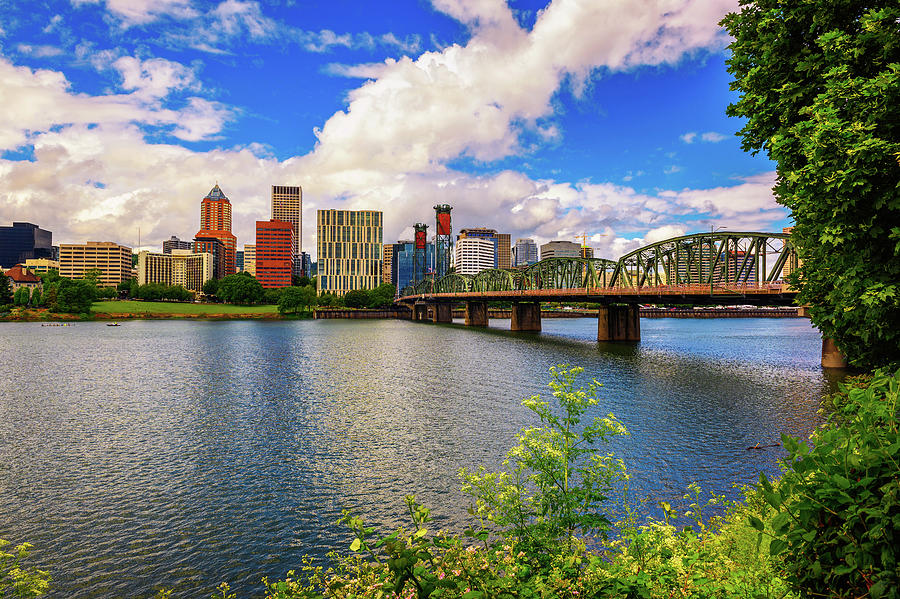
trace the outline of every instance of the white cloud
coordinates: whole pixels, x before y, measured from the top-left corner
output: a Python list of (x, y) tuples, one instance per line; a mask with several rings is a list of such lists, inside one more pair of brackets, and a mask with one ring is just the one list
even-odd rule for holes
[(726, 139), (726, 136), (716, 132), (707, 132), (702, 134), (701, 139), (706, 142), (713, 143), (717, 143)]
[[(254, 221), (268, 214), (268, 185), (280, 182), (304, 185), (305, 249), (314, 248), (314, 210), (325, 207), (381, 209), (385, 212), (385, 240), (395, 239), (414, 222), (428, 219), (434, 203), (451, 203), (456, 225), (486, 225), (541, 242), (587, 232), (597, 237), (598, 256), (615, 257), (661, 235), (705, 228), (710, 220), (727, 221), (730, 228), (764, 229), (785, 216), (771, 196), (772, 175), (740, 181), (730, 188), (663, 190), (649, 194), (621, 184), (536, 180), (514, 170), (479, 176), (452, 170), (447, 163), (465, 155), (488, 162), (518, 152), (523, 129), (551, 139), (560, 135), (553, 122), (552, 94), (571, 76), (580, 77), (647, 64), (675, 63), (694, 51), (722, 46), (722, 34), (714, 24), (735, 2), (671, 0), (599, 3), (557, 0), (540, 13), (531, 33), (520, 29), (502, 1), (439, 0), (439, 8), (463, 20), (473, 31), (469, 43), (373, 65), (329, 67), (334, 73), (370, 79), (349, 94), (347, 106), (323, 123), (314, 152), (279, 162), (261, 145), (204, 152), (147, 140), (147, 129), (164, 131), (188, 142), (216, 137), (230, 116), (229, 108), (201, 97), (187, 98), (180, 109), (169, 108), (172, 92), (200, 90), (195, 72), (179, 63), (106, 54), (98, 63), (116, 68), (128, 93), (90, 96), (73, 92), (62, 73), (16, 67), (0, 58), (0, 99), (7, 116), (0, 124), (0, 150), (33, 143), (35, 161), (0, 160), (0, 200), (4, 218), (36, 221), (54, 232), (55, 241), (106, 239), (131, 243), (138, 225), (146, 242), (155, 245), (173, 234), (189, 238), (197, 229), (199, 201), (217, 179), (233, 202), (235, 230), (241, 244), (252, 241)], [(231, 35), (276, 35), (250, 2), (228, 0), (217, 5)], [(345, 43), (339, 34), (317, 38), (322, 43)], [(59, 211), (58, 198), (66, 198), (67, 211)], [(616, 231), (638, 232), (627, 237), (614, 235)], [(152, 3), (140, 3), (150, 16)]]
[(693, 143), (697, 136), (697, 132), (689, 132), (680, 136), (680, 138), (684, 143), (689, 144)]
[(668, 175), (676, 173), (681, 171), (683, 169), (682, 168), (676, 165), (671, 165), (667, 167), (666, 167), (663, 172)]
[(22, 43), (18, 43), (16, 48), (20, 53), (32, 56), (38, 58), (54, 57), (62, 54), (63, 50), (57, 47), (48, 45), (33, 45)]
[(155, 20), (162, 16), (167, 15), (180, 19), (191, 18), (198, 13), (192, 8), (190, 0), (70, 0), (75, 7), (84, 5), (105, 3), (107, 10), (119, 18), (126, 27), (131, 25), (144, 24)]

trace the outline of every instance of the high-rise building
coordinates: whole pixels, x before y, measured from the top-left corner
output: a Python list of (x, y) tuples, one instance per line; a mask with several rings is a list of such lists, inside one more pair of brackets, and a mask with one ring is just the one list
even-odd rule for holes
[(491, 239), (482, 237), (460, 237), (457, 241), (455, 251), (456, 273), (474, 275), (486, 269), (494, 268), (496, 263), (496, 245)]
[[(410, 240), (402, 240), (394, 244), (384, 245), (385, 248), (391, 247), (391, 278), (388, 282), (394, 285), (398, 293), (403, 291), (403, 289), (415, 283), (414, 261), (415, 249), (415, 242)], [(428, 264), (434, 259), (435, 247), (433, 243), (427, 243), (425, 249), (425, 260)]]
[(59, 274), (63, 277), (77, 279), (83, 278), (88, 271), (97, 270), (101, 273), (98, 278), (100, 286), (114, 287), (132, 278), (132, 249), (112, 242), (102, 242), (90, 241), (85, 244), (60, 244), (60, 269)]
[(244, 247), (244, 260), (243, 258), (244, 271), (256, 277), (256, 245), (246, 244)]
[(9, 268), (17, 264), (22, 264), (29, 259), (42, 258), (53, 259), (52, 240), (52, 233), (42, 229), (32, 223), (22, 222), (13, 222), (11, 226), (0, 227), (0, 265)]
[(294, 253), (294, 232), (292, 222), (273, 220), (256, 222), (256, 277), (264, 288), (279, 288), (291, 286), (291, 278), (293, 273)]
[(301, 265), (300, 276), (305, 277), (310, 277), (315, 276), (313, 266), (311, 260), (311, 256), (306, 252), (301, 252), (299, 261)]
[(538, 262), (538, 247), (532, 238), (521, 238), (516, 240), (515, 246), (512, 248), (513, 261), (512, 267), (523, 267)]
[(503, 269), (507, 269), (511, 268), (511, 234), (497, 233), (497, 268)]
[(581, 256), (581, 246), (576, 243), (568, 241), (557, 241), (549, 242), (540, 246), (540, 256), (541, 260), (548, 258), (571, 257), (577, 258)]
[(190, 250), (180, 249), (174, 249), (167, 253), (153, 253), (146, 251), (138, 252), (137, 281), (139, 285), (154, 283), (166, 285), (180, 285), (189, 291), (200, 292), (204, 283), (213, 278), (213, 256), (208, 253), (194, 253)]
[(235, 254), (237, 243), (236, 238), (232, 233), (232, 207), (229, 200), (216, 184), (202, 201), (201, 206), (200, 229), (195, 237), (195, 252), (207, 251), (197, 249), (196, 244), (197, 239), (214, 237), (220, 239), (224, 247), (224, 276), (236, 272)]
[(319, 295), (326, 292), (341, 295), (349, 291), (359, 289), (373, 289), (379, 285), (381, 278), (383, 224), (381, 211), (353, 211), (329, 209), (317, 211), (317, 253), (318, 265), (317, 288)]
[(213, 278), (220, 279), (226, 277), (226, 248), (220, 237), (210, 236), (197, 236), (194, 241), (194, 253), (207, 253), (212, 256), (213, 272)]
[(235, 254), (236, 266), (236, 272), (244, 272), (244, 250), (236, 250)]
[(580, 257), (586, 259), (590, 259), (594, 258), (594, 249), (590, 247), (582, 245), (580, 249)]
[(383, 244), (382, 275), (382, 283), (392, 283), (392, 275), (393, 263), (392, 265), (394, 244)]
[(170, 254), (173, 249), (192, 251), (194, 246), (192, 241), (182, 240), (173, 235), (169, 240), (164, 240), (162, 246), (163, 250), (162, 254)]
[(272, 185), (271, 190), (271, 219), (291, 223), (294, 235), (292, 255), (294, 275), (300, 275), (301, 266), (298, 259), (302, 249), (302, 188), (298, 186), (282, 186)]

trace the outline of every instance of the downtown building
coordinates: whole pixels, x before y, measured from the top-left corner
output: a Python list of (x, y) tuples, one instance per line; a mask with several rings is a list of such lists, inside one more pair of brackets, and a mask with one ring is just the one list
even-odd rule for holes
[(59, 269), (60, 276), (73, 279), (83, 279), (88, 271), (96, 270), (100, 272), (98, 281), (101, 286), (114, 287), (132, 278), (132, 248), (111, 242), (102, 242), (90, 241), (85, 244), (60, 244)]
[(248, 273), (255, 277), (256, 275), (256, 244), (247, 244), (244, 246), (243, 257), (243, 271)]
[(374, 289), (380, 284), (382, 275), (383, 217), (381, 211), (356, 211), (328, 209), (317, 211), (317, 257), (318, 261), (317, 294), (330, 293), (341, 296), (349, 291), (359, 289)]
[(462, 228), (457, 238), (457, 244), (461, 239), (474, 238), (484, 239), (490, 241), (493, 245), (493, 256), (491, 268), (498, 268), (507, 269), (511, 268), (511, 253), (510, 240), (511, 238), (509, 234), (499, 233), (494, 229), (482, 227), (474, 227), (472, 228)]
[[(397, 293), (401, 293), (407, 287), (416, 283), (415, 276), (415, 242), (410, 240), (401, 240), (394, 244), (388, 244), (384, 246), (386, 253), (390, 247), (390, 279), (386, 281), (395, 286)], [(434, 263), (435, 247), (434, 243), (426, 243), (424, 259), (426, 273), (431, 271), (430, 265)], [(385, 258), (386, 263), (389, 258)]]
[(167, 240), (163, 241), (162, 246), (162, 254), (171, 254), (173, 250), (187, 250), (191, 251), (195, 248), (193, 242), (186, 240), (182, 240), (173, 235)]
[(263, 288), (271, 289), (291, 286), (295, 259), (294, 251), (295, 247), (294, 227), (292, 223), (273, 219), (268, 221), (256, 221), (255, 268), (255, 276)]
[(167, 253), (152, 253), (148, 251), (142, 251), (138, 253), (137, 271), (137, 281), (139, 285), (155, 284), (170, 285), (179, 285), (189, 291), (198, 293), (202, 291), (202, 287), (205, 282), (213, 278), (213, 256), (208, 253), (194, 253), (190, 250), (184, 249), (175, 249)]
[(524, 267), (539, 261), (538, 248), (533, 239), (529, 238), (521, 238), (516, 240), (515, 245), (512, 250), (512, 267)]
[(457, 239), (455, 250), (455, 262), (456, 274), (475, 275), (484, 270), (495, 268), (496, 260), (496, 245), (491, 239), (483, 237), (461, 237)]
[(298, 186), (287, 186), (271, 185), (271, 220), (291, 223), (293, 232), (292, 253), (293, 275), (301, 276), (302, 263), (299, 259), (302, 249), (302, 188)]
[[(217, 262), (221, 260), (222, 264), (221, 272), (216, 273), (216, 278), (220, 278), (236, 272), (236, 238), (232, 233), (232, 207), (229, 200), (216, 184), (201, 202), (200, 229), (194, 238), (194, 253), (212, 253)], [(220, 258), (218, 248), (213, 240), (219, 240), (222, 246)]]
[(52, 233), (42, 229), (38, 226), (28, 222), (13, 222), (11, 226), (0, 227), (0, 267), (10, 268), (18, 264), (22, 264), (31, 259), (54, 259), (54, 252), (52, 244)]
[(578, 258), (582, 257), (581, 251), (582, 245), (573, 242), (556, 240), (547, 243), (540, 246), (540, 259), (553, 258)]

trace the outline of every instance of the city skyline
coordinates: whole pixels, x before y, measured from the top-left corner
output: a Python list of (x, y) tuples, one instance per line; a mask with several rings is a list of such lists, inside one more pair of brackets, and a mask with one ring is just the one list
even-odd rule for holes
[[(188, 237), (196, 225), (195, 202), (217, 179), (234, 203), (234, 232), (239, 240), (252, 240), (254, 223), (268, 213), (270, 186), (288, 182), (304, 187), (304, 221), (311, 223), (316, 209), (380, 210), (385, 214), (385, 239), (410, 238), (412, 224), (427, 217), (434, 202), (453, 204), (456, 226), (489, 227), (540, 243), (585, 234), (599, 256), (616, 256), (655, 240), (721, 226), (734, 230), (778, 230), (791, 223), (772, 197), (773, 164), (743, 152), (734, 134), (742, 122), (724, 116), (725, 105), (734, 100), (724, 68), (726, 37), (716, 24), (737, 0), (644, 2), (633, 6), (550, 2), (397, 2), (373, 12), (364, 4), (284, 6), (248, 0), (58, 1), (38, 7), (11, 6), (0, 26), (0, 92), (12, 99), (0, 135), (0, 221), (36, 221), (64, 242), (104, 238), (135, 247), (157, 247), (172, 235)], [(307, 247), (315, 247), (315, 227), (306, 226)], [(64, 198), (72, 210), (58, 211), (57, 199)]]

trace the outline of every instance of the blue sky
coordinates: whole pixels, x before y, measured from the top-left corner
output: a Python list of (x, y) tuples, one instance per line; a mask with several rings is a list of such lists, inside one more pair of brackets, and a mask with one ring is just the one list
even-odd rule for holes
[(140, 227), (142, 245), (150, 250), (172, 234), (190, 239), (199, 227), (199, 201), (217, 181), (234, 205), (234, 229), (240, 245), (253, 242), (254, 221), (269, 218), (268, 191), (271, 184), (298, 184), (304, 187), (303, 247), (314, 254), (316, 208), (380, 209), (385, 212), (385, 241), (410, 236), (412, 223), (432, 221), (434, 203), (453, 204), (454, 228), (483, 225), (541, 242), (588, 233), (599, 255), (613, 258), (650, 241), (720, 226), (733, 230), (777, 230), (791, 223), (771, 197), (774, 164), (742, 152), (734, 134), (742, 124), (725, 116), (725, 106), (735, 99), (725, 67), (727, 37), (716, 24), (737, 0), (553, 0), (399, 0), (383, 3), (340, 0), (53, 0), (26, 2), (0, 0), (0, 98), (6, 110), (0, 122), (0, 222), (27, 220), (53, 230), (55, 243), (110, 240), (135, 246)]

